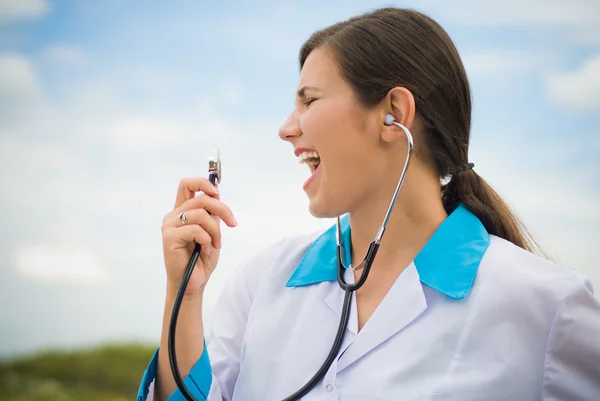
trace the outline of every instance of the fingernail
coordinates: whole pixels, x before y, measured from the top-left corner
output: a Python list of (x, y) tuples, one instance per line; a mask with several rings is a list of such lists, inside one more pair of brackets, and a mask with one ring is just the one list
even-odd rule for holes
[(219, 191), (218, 188), (214, 185), (213, 184), (213, 189), (216, 195), (217, 193), (218, 195)]
[(236, 225), (237, 227), (238, 223), (234, 216), (232, 214), (232, 219), (235, 227)]

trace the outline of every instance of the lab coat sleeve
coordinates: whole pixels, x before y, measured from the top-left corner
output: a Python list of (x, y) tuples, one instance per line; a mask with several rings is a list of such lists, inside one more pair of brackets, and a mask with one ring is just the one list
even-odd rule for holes
[[(214, 378), (205, 345), (205, 350), (190, 372), (184, 379), (184, 383), (189, 392), (199, 401), (204, 401), (223, 400), (217, 396), (219, 391), (218, 387), (211, 391), (212, 382)], [(136, 401), (154, 401), (154, 388), (158, 354), (158, 348), (154, 354), (143, 376)], [(168, 399), (168, 401), (187, 401), (181, 393), (178, 388)]]
[(544, 374), (542, 385), (542, 400), (547, 401), (567, 400), (572, 401), (591, 401), (600, 400), (600, 301), (594, 297), (592, 286), (588, 280), (578, 279), (560, 302), (556, 311), (547, 344)]
[[(254, 296), (266, 269), (272, 262), (272, 254), (269, 248), (250, 260), (233, 271), (227, 281), (215, 306), (209, 332), (203, 353), (184, 380), (187, 389), (200, 401), (231, 401), (239, 372), (245, 328)], [(138, 393), (137, 401), (154, 401), (154, 385), (157, 363), (158, 349), (144, 372)], [(169, 396), (168, 401), (186, 401), (178, 388)]]

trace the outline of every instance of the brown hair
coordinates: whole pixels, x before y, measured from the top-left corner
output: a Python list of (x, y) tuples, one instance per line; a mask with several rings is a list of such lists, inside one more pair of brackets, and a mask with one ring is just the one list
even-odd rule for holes
[[(468, 79), (458, 52), (448, 35), (439, 24), (430, 18), (416, 11), (397, 8), (382, 8), (341, 22), (314, 33), (303, 45), (299, 53), (300, 69), (313, 49), (324, 47), (331, 51), (336, 59), (342, 76), (353, 89), (360, 103), (366, 107), (374, 107), (396, 86), (406, 87), (415, 99), (416, 110), (425, 128), (421, 140), (424, 146), (420, 150), (427, 154), (427, 158), (439, 176), (444, 177), (452, 173), (455, 168), (467, 164), (471, 121), (471, 97)], [(447, 213), (451, 213), (461, 203), (479, 218), (489, 233), (503, 238), (522, 248), (533, 251), (534, 243), (520, 223), (503, 200), (473, 169), (454, 174), (448, 183), (441, 187), (442, 201)]]

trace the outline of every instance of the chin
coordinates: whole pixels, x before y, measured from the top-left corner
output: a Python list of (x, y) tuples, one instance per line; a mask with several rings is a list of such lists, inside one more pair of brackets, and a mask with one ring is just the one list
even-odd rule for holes
[(334, 206), (333, 203), (335, 202), (328, 202), (317, 197), (309, 199), (309, 211), (311, 215), (317, 218), (335, 218), (345, 213), (341, 208), (339, 204)]

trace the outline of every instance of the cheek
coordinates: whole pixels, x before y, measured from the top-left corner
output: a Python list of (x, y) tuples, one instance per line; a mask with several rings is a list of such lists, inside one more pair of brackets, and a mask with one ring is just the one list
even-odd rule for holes
[(313, 106), (299, 116), (299, 126), (305, 136), (316, 146), (320, 143), (332, 144), (335, 146), (339, 146), (347, 140), (352, 140), (349, 134), (355, 134), (356, 127), (351, 109), (345, 104), (340, 102), (335, 99), (322, 99), (316, 101)]
[(333, 173), (339, 170), (355, 173), (354, 169), (363, 168), (370, 152), (369, 133), (362, 112), (349, 104), (324, 100), (318, 100), (313, 106), (299, 116), (299, 126), (310, 145), (314, 146), (319, 151), (328, 170)]
[(299, 125), (302, 132), (311, 142), (315, 140), (323, 137), (323, 132), (329, 130), (332, 120), (328, 117), (329, 113), (326, 107), (320, 105), (318, 106), (314, 106), (300, 115), (299, 120)]

